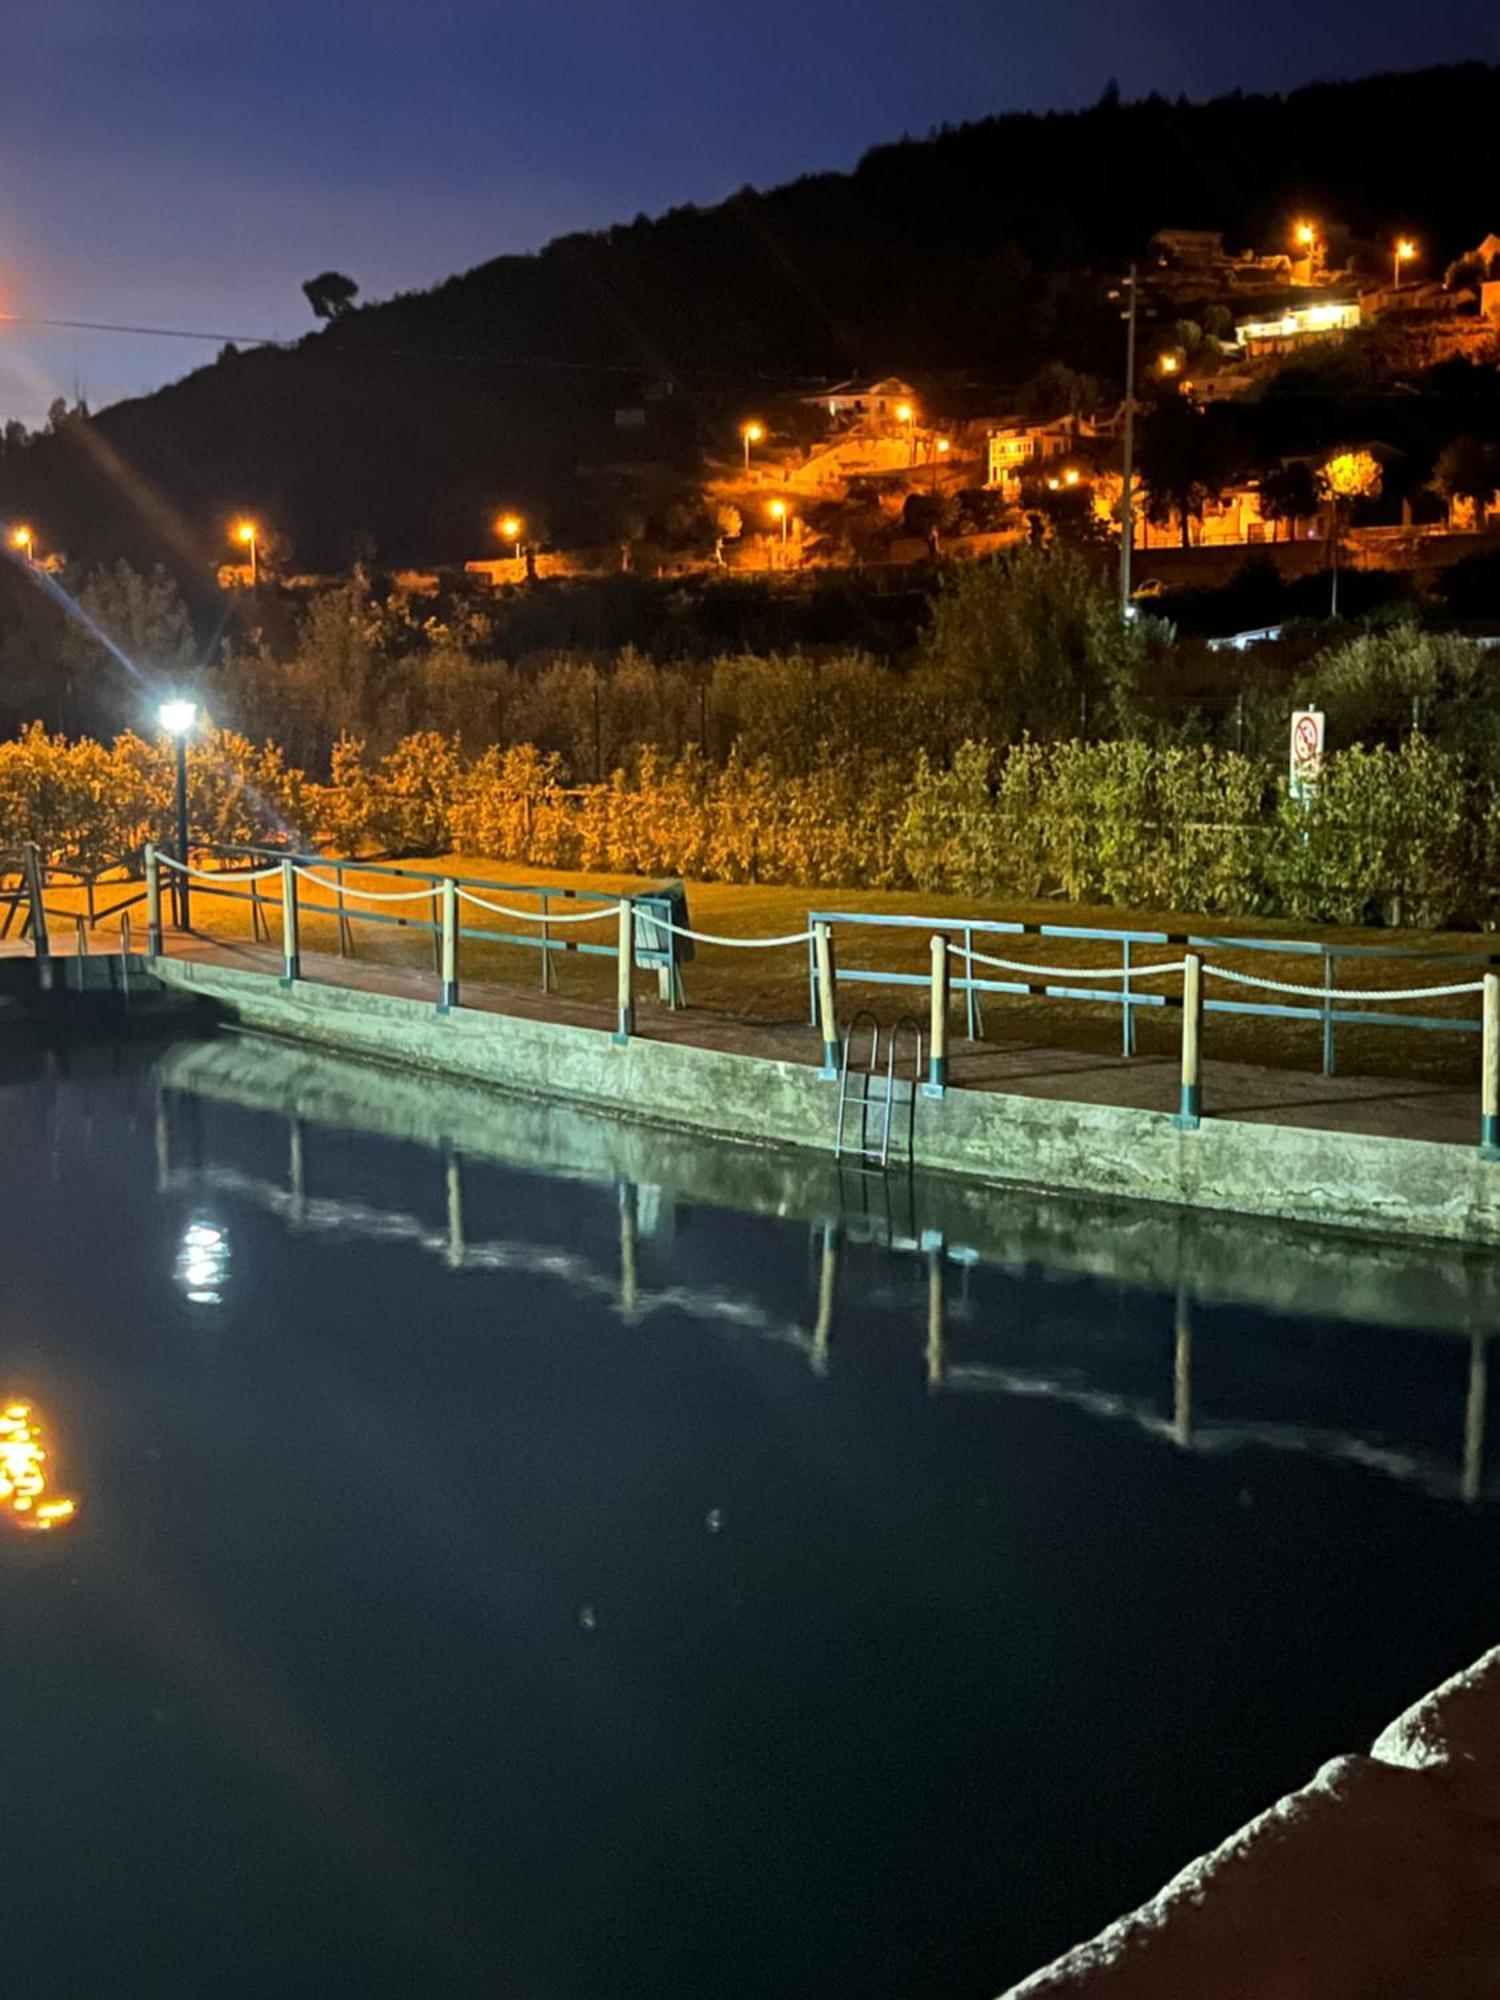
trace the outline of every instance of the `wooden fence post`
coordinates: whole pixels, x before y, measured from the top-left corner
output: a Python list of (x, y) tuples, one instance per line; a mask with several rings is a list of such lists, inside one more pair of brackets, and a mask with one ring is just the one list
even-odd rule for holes
[(930, 1098), (944, 1097), (947, 1084), (948, 1060), (949, 964), (947, 938), (941, 934), (931, 938), (931, 969), (929, 1077), (923, 1093)]
[(622, 898), (619, 905), (617, 984), (617, 1028), (613, 1038), (616, 1043), (622, 1045), (628, 1042), (633, 1033), (634, 1022), (633, 1007), (634, 907), (628, 898)]
[(1183, 986), (1180, 1102), (1177, 1122), (1182, 1129), (1191, 1130), (1199, 1128), (1202, 1113), (1200, 1059), (1202, 1016), (1202, 975), (1201, 958), (1190, 952), (1185, 958)]
[(816, 921), (814, 926), (819, 1012), (823, 1045), (823, 1066), (819, 1074), (825, 1080), (836, 1079), (839, 1069), (839, 1036), (836, 991), (836, 963), (834, 942), (831, 927), (826, 921)]
[(1500, 1157), (1500, 974), (1489, 972), (1484, 975), (1483, 986), (1481, 1109), (1481, 1147), (1486, 1157)]
[(300, 978), (300, 952), (298, 898), (295, 862), (289, 857), (283, 859), (281, 866), (282, 886), (283, 986), (290, 986)]
[(144, 848), (144, 860), (148, 929), (148, 950), (152, 956), (163, 956), (163, 934), (159, 864), (155, 845), (149, 842)]
[(448, 1013), (458, 1005), (458, 939), (459, 923), (457, 886), (452, 878), (445, 878), (442, 887), (441, 914), (441, 993), (438, 1005), (438, 1012)]

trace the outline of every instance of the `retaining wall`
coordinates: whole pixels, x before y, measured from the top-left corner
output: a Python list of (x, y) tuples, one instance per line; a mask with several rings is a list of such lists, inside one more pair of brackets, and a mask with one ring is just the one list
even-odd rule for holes
[[(964, 1178), (1487, 1245), (1500, 1244), (1500, 1169), (1475, 1147), (1208, 1119), (1196, 1131), (1184, 1131), (1165, 1113), (958, 1089), (916, 1106), (916, 1164)], [(635, 1037), (622, 1047), (599, 1030), (476, 1011), (439, 1015), (429, 1004), (351, 989), (301, 983), (286, 989), (271, 977), (160, 957), (152, 968), (168, 985), (211, 999), (251, 1027), (491, 1086), (747, 1143), (830, 1151), (833, 1140), (837, 1090), (806, 1065)]]

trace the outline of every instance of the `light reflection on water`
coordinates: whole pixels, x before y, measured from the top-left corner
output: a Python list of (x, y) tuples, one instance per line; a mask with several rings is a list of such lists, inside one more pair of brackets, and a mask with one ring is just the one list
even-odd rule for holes
[(51, 1452), (46, 1424), (29, 1403), (14, 1400), (0, 1409), (0, 1507), (13, 1527), (24, 1532), (50, 1532), (76, 1519), (78, 1504), (75, 1497), (51, 1491)]

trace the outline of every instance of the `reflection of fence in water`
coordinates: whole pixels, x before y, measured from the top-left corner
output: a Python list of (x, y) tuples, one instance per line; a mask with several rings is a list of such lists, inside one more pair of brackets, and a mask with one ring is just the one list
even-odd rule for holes
[(1247, 1448), (1296, 1453), (1373, 1472), (1435, 1495), (1477, 1502), (1484, 1492), (1488, 1333), (1470, 1335), (1458, 1470), (1433, 1452), (1394, 1446), (1334, 1427), (1205, 1415), (1194, 1408), (1192, 1300), (1180, 1287), (1174, 1303), (1171, 1383), (1165, 1404), (1082, 1382), (1073, 1376), (994, 1364), (954, 1362), (950, 1353), (950, 1272), (967, 1288), (969, 1272), (983, 1263), (976, 1253), (918, 1228), (914, 1209), (907, 1229), (887, 1230), (871, 1213), (824, 1220), (815, 1227), (817, 1274), (812, 1331), (724, 1288), (675, 1285), (647, 1289), (639, 1281), (639, 1241), (662, 1227), (660, 1187), (626, 1180), (614, 1182), (619, 1232), (619, 1265), (611, 1271), (581, 1252), (514, 1239), (476, 1239), (469, 1233), (462, 1156), (450, 1147), (443, 1157), (444, 1228), (437, 1229), (412, 1213), (351, 1197), (313, 1195), (308, 1188), (305, 1128), (300, 1118), (287, 1119), (287, 1178), (283, 1184), (221, 1165), (173, 1168), (167, 1094), (160, 1092), (155, 1126), (158, 1191), (202, 1186), (249, 1201), (311, 1232), (412, 1244), (456, 1271), (489, 1270), (555, 1278), (576, 1295), (615, 1308), (633, 1325), (656, 1311), (673, 1310), (796, 1350), (820, 1376), (832, 1372), (843, 1255), (851, 1242), (917, 1261), (925, 1280), (923, 1367), (929, 1392), (994, 1394), (1061, 1405), (1091, 1418), (1126, 1424), (1150, 1439), (1209, 1456)]

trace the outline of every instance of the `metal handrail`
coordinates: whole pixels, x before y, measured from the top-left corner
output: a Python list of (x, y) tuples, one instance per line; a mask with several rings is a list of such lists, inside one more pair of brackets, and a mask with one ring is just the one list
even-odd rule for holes
[[(1136, 1054), (1139, 1009), (1181, 1009), (1181, 996), (1133, 987), (1130, 975), (1151, 962), (1134, 956), (1137, 946), (1312, 956), (1322, 961), (1327, 997), (1314, 1002), (1213, 996), (1203, 999), (1204, 1011), (1249, 1017), (1306, 1020), (1322, 1027), (1322, 1073), (1334, 1074), (1338, 1026), (1374, 1026), (1421, 1031), (1480, 1034), (1479, 1015), (1376, 1011), (1334, 998), (1333, 964), (1338, 960), (1393, 960), (1416, 966), (1461, 966), (1483, 971), (1500, 967), (1500, 954), (1445, 952), (1306, 939), (1145, 930), (930, 915), (820, 910), (809, 911), (808, 922), (847, 928), (918, 929), (962, 939), (964, 952), (971, 950), (973, 937), (986, 933), (1114, 944), (1120, 948), (1120, 986), (1112, 991), (1046, 978), (980, 976), (966, 956), (950, 978), (952, 991), (965, 995), (967, 1039), (978, 1040), (984, 1032), (980, 996), (989, 992), (1037, 999), (1065, 999), (1121, 1009), (1123, 1055)], [(836, 974), (840, 983), (927, 987), (928, 973), (848, 964), (842, 957)], [(810, 997), (816, 1021), (816, 966), (810, 953)]]
[[(588, 903), (613, 908), (621, 901), (619, 893), (558, 885), (499, 881), (494, 878), (454, 875), (438, 870), (247, 843), (213, 843), (200, 851), (209, 857), (228, 856), (244, 861), (245, 867), (214, 870), (215, 880), (194, 879), (194, 895), (215, 895), (252, 904), (252, 926), (258, 937), (263, 919), (261, 895), (254, 884), (239, 888), (220, 886), (217, 877), (221, 872), (228, 882), (267, 863), (288, 861), (300, 869), (318, 869), (334, 875), (332, 903), (304, 892), (297, 897), (300, 914), (332, 917), (338, 926), (339, 956), (355, 957), (353, 922), (394, 926), (432, 936), (436, 961), (442, 934), (441, 899), (444, 885), (536, 899), (538, 931), (520, 932), (460, 921), (455, 932), (457, 939), (535, 949), (541, 954), (541, 990), (552, 990), (553, 956), (559, 952), (608, 958), (618, 956), (618, 944), (553, 934), (549, 928), (553, 903)], [(393, 876), (402, 882), (431, 885), (432, 906), (430, 915), (398, 914), (359, 906), (348, 899), (359, 897), (359, 886), (345, 881), (350, 874)]]

